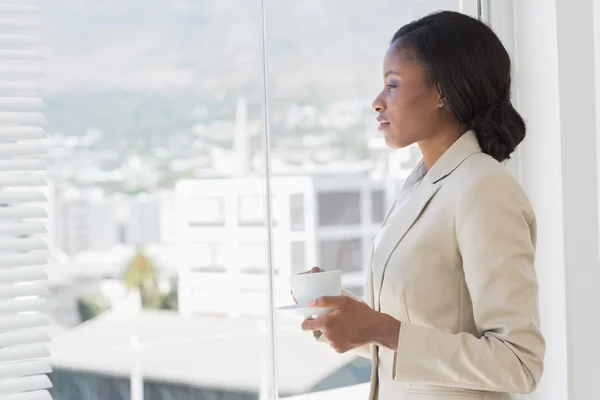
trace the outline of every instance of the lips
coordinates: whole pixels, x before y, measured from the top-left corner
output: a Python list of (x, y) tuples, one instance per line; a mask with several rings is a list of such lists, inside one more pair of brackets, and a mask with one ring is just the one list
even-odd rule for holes
[(378, 130), (380, 130), (380, 131), (386, 128), (390, 124), (388, 121), (381, 117), (379, 117), (378, 116), (377, 121), (379, 124)]

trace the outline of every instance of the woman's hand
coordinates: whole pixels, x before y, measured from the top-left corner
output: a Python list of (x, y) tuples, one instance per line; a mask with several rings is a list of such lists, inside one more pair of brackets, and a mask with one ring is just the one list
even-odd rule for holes
[[(313, 267), (313, 268), (309, 270), (304, 272), (300, 272), (299, 274), (306, 274), (323, 272), (325, 271), (321, 268), (317, 267)], [(297, 304), (297, 301), (293, 295), (294, 294), (290, 291), (291, 294), (295, 304)]]
[(392, 317), (374, 310), (364, 303), (347, 296), (333, 296), (316, 299), (308, 304), (311, 306), (318, 307), (335, 308), (331, 312), (313, 319), (308, 319), (303, 322), (302, 329), (308, 331), (320, 331), (336, 352), (343, 353), (367, 343), (375, 343), (393, 350), (397, 350), (400, 327), (400, 322)]

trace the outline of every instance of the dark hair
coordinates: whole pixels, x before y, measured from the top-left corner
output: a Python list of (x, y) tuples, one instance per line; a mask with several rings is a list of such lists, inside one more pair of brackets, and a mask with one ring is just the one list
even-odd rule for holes
[(510, 99), (511, 77), (511, 64), (509, 55), (496, 34), (483, 22), (458, 12), (444, 11), (429, 15), (405, 25), (396, 32), (391, 42), (395, 46), (411, 53), (429, 70), (431, 82), (436, 85), (444, 99), (446, 107), (460, 123), (464, 124), (466, 129), (472, 129), (476, 132), (479, 143), (483, 151), (499, 161), (507, 160), (520, 142), (524, 139), (526, 130), (524, 121), (512, 105)]

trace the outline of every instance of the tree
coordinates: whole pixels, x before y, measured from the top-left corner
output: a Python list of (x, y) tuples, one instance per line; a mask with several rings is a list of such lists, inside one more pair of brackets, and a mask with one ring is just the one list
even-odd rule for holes
[(168, 310), (178, 310), (178, 289), (179, 288), (175, 287), (172, 289), (162, 297), (161, 309)]
[(81, 323), (96, 317), (106, 311), (110, 309), (110, 305), (108, 300), (105, 296), (100, 293), (92, 293), (90, 294), (83, 295), (77, 299), (77, 307), (80, 318)]
[(143, 308), (160, 308), (162, 301), (162, 297), (158, 288), (156, 271), (153, 263), (149, 257), (144, 253), (141, 246), (137, 246), (135, 255), (128, 264), (123, 278), (126, 286), (130, 289), (137, 289), (139, 290)]

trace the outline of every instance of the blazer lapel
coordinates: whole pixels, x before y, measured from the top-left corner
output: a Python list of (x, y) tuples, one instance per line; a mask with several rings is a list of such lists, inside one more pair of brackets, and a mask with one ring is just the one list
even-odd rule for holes
[(371, 305), (374, 309), (379, 310), (379, 301), (382, 284), (389, 259), (393, 251), (420, 215), (430, 200), (439, 189), (445, 179), (465, 161), (469, 156), (482, 152), (475, 133), (471, 130), (466, 132), (447, 150), (425, 175), (416, 191), (412, 194), (408, 201), (402, 208), (392, 215), (395, 205), (390, 209), (382, 225), (389, 226), (376, 247), (372, 249), (371, 266), (371, 286), (372, 301)]
[(378, 246), (373, 252), (372, 262), (374, 309), (379, 310), (379, 297), (384, 276), (388, 261), (393, 251), (417, 219), (430, 200), (440, 187), (440, 183), (433, 183), (427, 179), (423, 179), (419, 186), (405, 205), (392, 217), (386, 223), (389, 227), (380, 240)]

